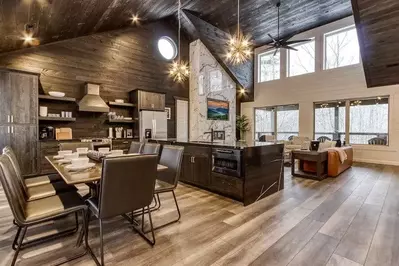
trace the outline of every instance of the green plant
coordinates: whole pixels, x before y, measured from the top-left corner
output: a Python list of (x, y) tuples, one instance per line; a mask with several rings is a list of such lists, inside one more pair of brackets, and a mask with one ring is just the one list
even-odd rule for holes
[(237, 115), (236, 120), (236, 129), (240, 131), (240, 139), (243, 140), (245, 139), (245, 133), (250, 130), (250, 123), (249, 118), (245, 115)]

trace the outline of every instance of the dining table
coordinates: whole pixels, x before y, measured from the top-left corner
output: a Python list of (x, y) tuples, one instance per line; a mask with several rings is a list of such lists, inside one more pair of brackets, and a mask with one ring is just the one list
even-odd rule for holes
[[(95, 164), (92, 168), (81, 171), (71, 171), (64, 168), (69, 164), (60, 163), (52, 156), (45, 156), (46, 160), (49, 162), (62, 178), (66, 184), (71, 185), (96, 183), (96, 182), (100, 181), (101, 177), (102, 167), (102, 162), (100, 161), (90, 159), (90, 162)], [(168, 169), (168, 167), (160, 164), (157, 164), (157, 171), (159, 172), (164, 171)], [(141, 154), (128, 154), (131, 155), (135, 155), (139, 156)]]

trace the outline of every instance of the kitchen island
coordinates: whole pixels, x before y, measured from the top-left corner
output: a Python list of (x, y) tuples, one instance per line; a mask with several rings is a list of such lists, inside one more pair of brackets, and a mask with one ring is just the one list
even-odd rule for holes
[(276, 143), (258, 142), (245, 143), (239, 142), (229, 143), (211, 142), (187, 142), (170, 139), (168, 140), (149, 140), (152, 142), (157, 142), (164, 145), (166, 144), (184, 146), (184, 151), (180, 181), (204, 189), (232, 198), (241, 202), (246, 206), (255, 202), (284, 188), (283, 152), (284, 148), (283, 144)]

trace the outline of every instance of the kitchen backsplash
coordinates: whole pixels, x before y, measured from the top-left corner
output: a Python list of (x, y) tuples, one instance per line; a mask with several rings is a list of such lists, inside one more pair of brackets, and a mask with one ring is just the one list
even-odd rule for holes
[[(190, 44), (190, 90), (189, 94), (190, 102), (190, 141), (210, 141), (210, 134), (204, 134), (212, 129), (225, 131), (225, 141), (236, 141), (236, 135), (235, 125), (236, 121), (236, 84), (224, 70), (201, 41), (197, 40)], [(207, 98), (220, 100), (229, 102), (229, 121), (207, 120)]]

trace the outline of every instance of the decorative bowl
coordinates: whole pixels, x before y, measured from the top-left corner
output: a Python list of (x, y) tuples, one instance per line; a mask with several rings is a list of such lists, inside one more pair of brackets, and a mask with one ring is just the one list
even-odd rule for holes
[(50, 96), (57, 97), (61, 98), (65, 96), (65, 93), (56, 91), (50, 91), (49, 94)]
[(115, 99), (115, 102), (118, 103), (124, 103), (124, 100), (122, 99)]

